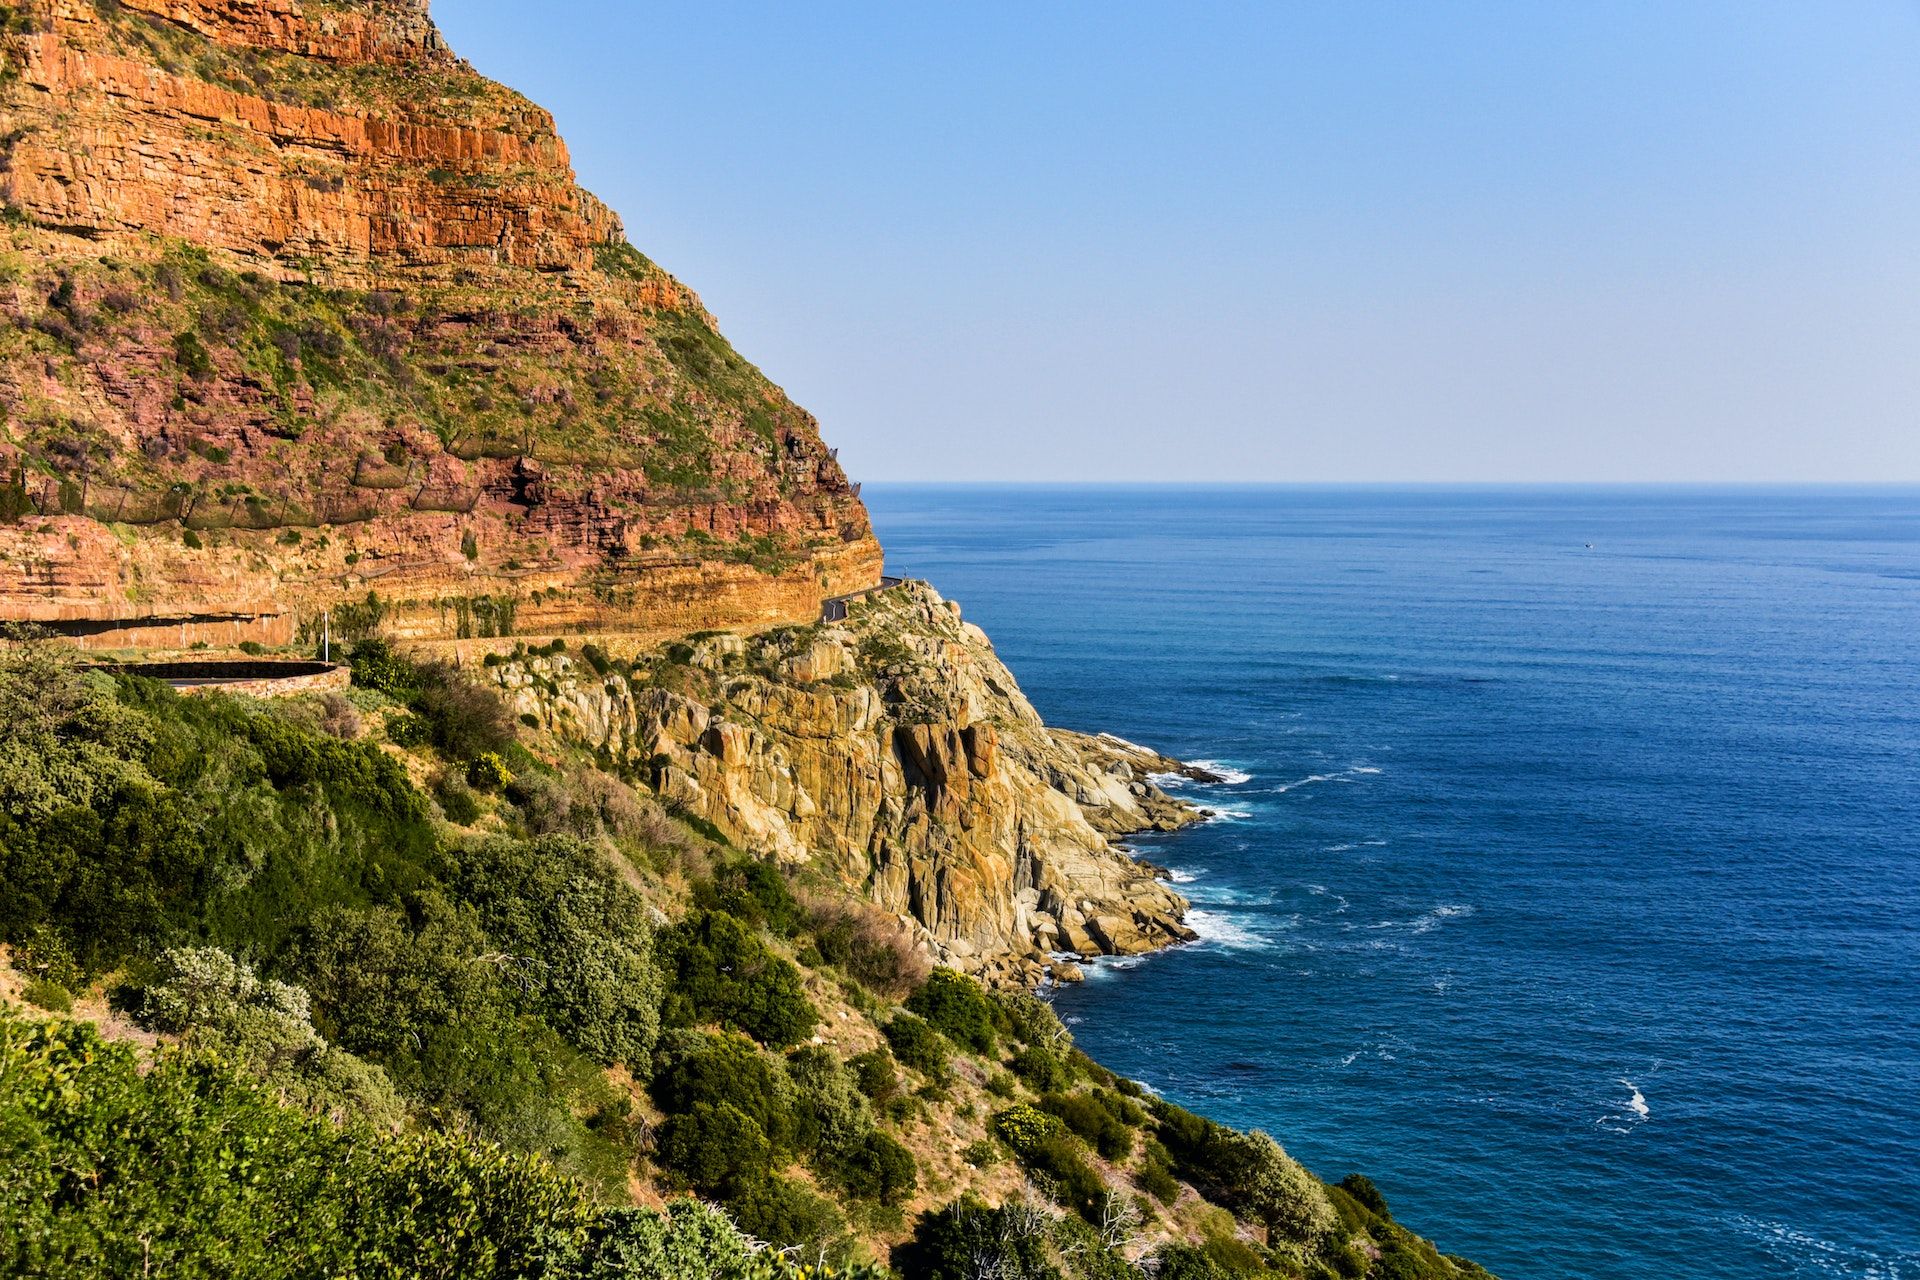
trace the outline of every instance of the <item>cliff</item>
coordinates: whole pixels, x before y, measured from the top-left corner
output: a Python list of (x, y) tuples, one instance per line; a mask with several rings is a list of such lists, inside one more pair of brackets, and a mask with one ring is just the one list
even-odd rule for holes
[(333, 610), (337, 634), (373, 631), (420, 640), (587, 631), (655, 633), (811, 618), (823, 596), (870, 585), (881, 563), (864, 508), (811, 418), (730, 347), (694, 294), (626, 243), (619, 219), (578, 185), (548, 113), (475, 73), (445, 47), (422, 4), (284, 0), (34, 0), (0, 8), (0, 464), (0, 619), (35, 619), (112, 647), (293, 641)]
[(1174, 829), (1201, 815), (1153, 785), (1149, 775), (1181, 768), (1179, 763), (1128, 743), (1048, 728), (982, 633), (927, 585), (910, 583), (854, 601), (844, 622), (740, 636), (720, 633), (646, 653), (628, 664), (558, 652), (524, 653), (488, 669), (522, 716), (647, 783), (662, 798), (718, 828), (738, 845), (789, 864), (812, 865), (917, 928), (941, 961), (992, 977), (1029, 983), (1047, 974), (1078, 976), (1058, 955), (1130, 954), (1193, 937), (1180, 921), (1188, 904), (1110, 839), (1137, 831)]

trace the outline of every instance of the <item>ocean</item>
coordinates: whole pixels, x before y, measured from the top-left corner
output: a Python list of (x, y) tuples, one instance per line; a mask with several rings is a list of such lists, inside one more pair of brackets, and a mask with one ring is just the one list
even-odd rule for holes
[(987, 631), (1050, 723), (1117, 734), (1219, 768), (1231, 781), (1184, 792), (1220, 816), (1181, 833), (1132, 841), (1144, 857), (1174, 869), (1203, 941), (1152, 956), (1102, 964), (1056, 1000), (1081, 1044), (1104, 1063), (1215, 1119), (1267, 1129), (1321, 1176), (1371, 1175), (1402, 1222), (1510, 1280), (1680, 1280), (1920, 1277), (1920, 489), (919, 487), (868, 484), (865, 491), (893, 571), (929, 579)]

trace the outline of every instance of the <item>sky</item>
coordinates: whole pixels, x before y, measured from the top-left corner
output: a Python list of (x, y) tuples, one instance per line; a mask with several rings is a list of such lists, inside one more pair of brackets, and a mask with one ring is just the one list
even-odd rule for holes
[(1586, 0), (1582, 3), (1381, 0), (844, 2), (435, 0), (434, 13), (454, 47), (480, 69), (554, 110), (583, 182), (623, 214), (632, 242), (698, 292), (739, 350), (815, 414), (855, 480), (1401, 482), (1920, 481), (1920, 0)]

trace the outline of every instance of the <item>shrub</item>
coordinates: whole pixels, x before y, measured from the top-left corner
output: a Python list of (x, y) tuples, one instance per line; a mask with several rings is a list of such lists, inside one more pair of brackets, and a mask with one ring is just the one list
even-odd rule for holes
[(1338, 1186), (1369, 1211), (1383, 1218), (1391, 1218), (1385, 1198), (1370, 1178), (1360, 1173), (1351, 1173), (1341, 1180)]
[(59, 983), (42, 979), (37, 979), (26, 983), (21, 993), (23, 999), (28, 1003), (45, 1010), (62, 1013), (71, 1012), (73, 1005), (73, 995), (67, 988)]
[(454, 902), (436, 890), (415, 896), (404, 911), (390, 905), (358, 910), (338, 906), (319, 913), (294, 953), (293, 967), (316, 1002), (316, 1024), (327, 1037), (355, 1053), (384, 1055), (421, 1041), (432, 1029), (453, 1023), (495, 1020), (508, 1004), (495, 967), (474, 962), (492, 950), (472, 907)]
[[(74, 1023), (34, 1024), (0, 1011), (0, 1207), (0, 1229), (11, 1268), (37, 1275), (241, 1275), (271, 1280), (324, 1275), (428, 1274), (486, 1280), (538, 1275), (553, 1280), (671, 1280), (749, 1274), (799, 1278), (799, 1267), (750, 1250), (721, 1214), (684, 1200), (661, 1214), (629, 1208), (596, 1210), (579, 1187), (538, 1158), (517, 1157), (454, 1135), (383, 1135), (327, 1123), (273, 1102), (263, 1091), (198, 1055), (170, 1051), (146, 1072), (129, 1046), (104, 1043), (91, 1028)], [(85, 1179), (87, 1194), (72, 1194), (76, 1176)]]
[(493, 751), (485, 751), (470, 761), (467, 770), (467, 783), (482, 791), (495, 791), (514, 782), (514, 776), (501, 755)]
[(984, 1139), (971, 1142), (961, 1153), (963, 1161), (970, 1166), (982, 1170), (989, 1169), (1000, 1163), (1003, 1158), (1002, 1150), (993, 1142)]
[(895, 998), (908, 994), (927, 980), (930, 963), (911, 935), (896, 921), (868, 907), (839, 898), (809, 903), (809, 925), (816, 948), (824, 962), (836, 965), (874, 993)]
[(360, 714), (347, 699), (335, 693), (329, 693), (322, 696), (318, 710), (317, 727), (322, 732), (339, 739), (353, 739), (358, 737), (362, 728)]
[(897, 1060), (937, 1080), (945, 1078), (948, 1070), (947, 1043), (932, 1027), (916, 1015), (904, 1012), (895, 1016), (881, 1029)]
[(1038, 1148), (1043, 1141), (1061, 1132), (1062, 1125), (1058, 1119), (1027, 1104), (1018, 1103), (995, 1114), (991, 1122), (991, 1130), (1006, 1146), (1023, 1159)]
[(1052, 1093), (1042, 1098), (1041, 1105), (1047, 1112), (1061, 1119), (1069, 1130), (1093, 1145), (1105, 1159), (1119, 1160), (1131, 1152), (1133, 1141), (1132, 1129), (1097, 1095), (1084, 1093), (1068, 1094)]
[(1142, 1163), (1135, 1175), (1135, 1180), (1141, 1189), (1164, 1204), (1172, 1204), (1179, 1197), (1180, 1183), (1164, 1163), (1154, 1160), (1147, 1160)]
[(877, 1048), (858, 1055), (848, 1061), (848, 1065), (854, 1073), (857, 1086), (864, 1095), (875, 1104), (883, 1106), (899, 1093), (900, 1083), (891, 1054), (884, 1048)]
[(655, 1102), (668, 1113), (687, 1114), (699, 1106), (729, 1106), (754, 1123), (776, 1157), (793, 1154), (800, 1132), (794, 1087), (781, 1062), (741, 1036), (679, 1031), (665, 1038), (648, 1088)]
[(671, 1115), (662, 1126), (655, 1151), (656, 1159), (695, 1189), (713, 1196), (726, 1197), (767, 1180), (773, 1164), (772, 1146), (761, 1127), (733, 1104), (698, 1102), (687, 1111)]
[(815, 1252), (823, 1251), (844, 1229), (844, 1219), (832, 1204), (795, 1181), (775, 1174), (746, 1182), (727, 1198), (726, 1205), (741, 1231), (775, 1246)]
[(911, 1243), (896, 1250), (896, 1261), (903, 1264), (902, 1271), (921, 1280), (978, 1280), (987, 1275), (1009, 1280), (1059, 1280), (1059, 1273), (1049, 1260), (1047, 1245), (1051, 1223), (1046, 1215), (1020, 1203), (991, 1207), (969, 1194), (920, 1220)]
[(309, 993), (296, 986), (258, 978), (252, 967), (215, 948), (174, 948), (163, 953), (158, 962), (159, 980), (145, 991), (141, 1019), (153, 1028), (179, 1034), (196, 1047), (217, 1051), (261, 1079), (287, 1101), (343, 1119), (350, 1116), (387, 1128), (397, 1128), (405, 1111), (384, 1071), (326, 1043), (311, 1024)]
[(1280, 1238), (1311, 1244), (1328, 1235), (1336, 1225), (1337, 1217), (1324, 1187), (1265, 1133), (1257, 1131), (1245, 1134), (1221, 1129), (1209, 1155), (1208, 1175), (1221, 1203), (1245, 1215), (1257, 1218)]
[(198, 382), (211, 377), (214, 371), (214, 366), (209, 352), (198, 336), (190, 331), (183, 331), (175, 335), (173, 342), (173, 351), (176, 362), (188, 377)]
[(410, 699), (416, 693), (419, 677), (418, 669), (412, 662), (395, 652), (385, 640), (374, 638), (357, 641), (348, 655), (352, 685), (371, 689), (402, 701)]
[(952, 969), (935, 968), (927, 980), (906, 1002), (908, 1009), (922, 1017), (935, 1029), (962, 1046), (980, 1053), (991, 1052), (996, 1042), (995, 1029), (997, 1006), (977, 981)]
[(754, 927), (763, 927), (779, 937), (790, 937), (802, 924), (802, 912), (783, 875), (771, 864), (750, 859), (743, 859), (716, 869), (711, 878), (695, 886), (694, 903), (705, 909), (724, 912)]
[(589, 642), (583, 646), (582, 657), (599, 677), (606, 677), (613, 667), (604, 650), (596, 644)]
[(661, 981), (650, 954), (652, 931), (644, 903), (595, 849), (573, 836), (550, 835), (530, 841), (494, 839), (471, 844), (457, 854), (451, 880), (462, 900), (472, 906), (495, 949), (505, 951), (519, 970), (513, 985), (552, 1026), (599, 1063), (644, 1063), (658, 1033)]
[(480, 804), (473, 791), (459, 775), (451, 771), (443, 771), (434, 783), (434, 796), (446, 818), (451, 822), (460, 825), (469, 825), (476, 821), (482, 813)]
[(385, 725), (386, 738), (395, 745), (404, 748), (412, 748), (426, 743), (430, 735), (429, 728), (423, 718), (409, 714), (400, 714), (387, 718)]
[(451, 759), (469, 762), (489, 753), (502, 754), (516, 739), (516, 723), (507, 707), (493, 690), (471, 681), (463, 672), (447, 663), (435, 661), (416, 667), (418, 688), (408, 701), (412, 710), (427, 722), (432, 743)]
[(1047, 1092), (1063, 1089), (1073, 1081), (1072, 1073), (1066, 1063), (1049, 1049), (1036, 1046), (1026, 1046), (1016, 1051), (1010, 1062), (1011, 1070), (1036, 1091)]
[(797, 969), (775, 954), (740, 921), (723, 912), (697, 910), (659, 935), (660, 962), (669, 984), (662, 1018), (668, 1025), (689, 1026), (711, 1021), (743, 1032), (776, 1049), (798, 1043), (812, 1034), (819, 1014), (805, 996)]
[(1234, 1280), (1238, 1273), (1225, 1269), (1202, 1248), (1177, 1243), (1164, 1246), (1154, 1254), (1155, 1268), (1152, 1273), (1156, 1280)]

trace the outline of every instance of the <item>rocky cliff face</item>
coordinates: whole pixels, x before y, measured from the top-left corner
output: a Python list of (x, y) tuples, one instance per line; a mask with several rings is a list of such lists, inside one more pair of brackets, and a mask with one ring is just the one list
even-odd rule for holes
[(0, 376), (0, 617), (55, 621), (114, 646), (290, 640), (332, 608), (339, 623), (418, 639), (591, 630), (656, 632), (809, 618), (821, 597), (872, 583), (880, 562), (863, 507), (809, 416), (732, 350), (692, 293), (628, 245), (613, 213), (578, 186), (548, 113), (472, 71), (445, 47), (420, 0), (36, 0), (0, 6)]
[(856, 601), (845, 623), (700, 638), (614, 665), (564, 653), (521, 657), (489, 669), (516, 705), (556, 736), (590, 748), (751, 850), (818, 867), (919, 928), (942, 960), (995, 978), (1027, 982), (1042, 976), (1058, 953), (1127, 955), (1192, 937), (1181, 922), (1187, 903), (1111, 839), (1134, 831), (1177, 828), (1201, 814), (1154, 787), (1149, 776), (1179, 764), (1122, 740), (1064, 732), (1044, 725), (982, 632), (927, 586), (910, 584)]
[(864, 507), (810, 417), (733, 350), (692, 293), (628, 244), (614, 215), (577, 185), (549, 114), (470, 69), (442, 43), (421, 0), (0, 0), (0, 618), (46, 621), (101, 647), (173, 648), (365, 635), (499, 649), (504, 636), (592, 635), (620, 655), (703, 629), (761, 630), (751, 641), (716, 635), (605, 674), (559, 655), (490, 668), (556, 733), (602, 751), (745, 846), (824, 869), (921, 927), (942, 956), (969, 967), (1032, 979), (1049, 953), (1132, 952), (1183, 938), (1183, 903), (1109, 838), (1192, 819), (1143, 777), (1172, 763), (1128, 745), (1047, 730), (981, 635), (926, 589), (893, 590), (865, 601), (844, 626), (813, 625), (823, 598), (871, 586), (881, 566)]

